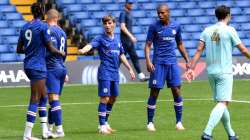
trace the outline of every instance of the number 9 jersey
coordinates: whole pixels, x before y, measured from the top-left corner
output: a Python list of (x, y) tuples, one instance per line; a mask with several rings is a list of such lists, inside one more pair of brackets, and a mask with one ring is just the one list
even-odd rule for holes
[(30, 22), (26, 23), (23, 27), (20, 32), (19, 41), (23, 43), (24, 45), (24, 51), (25, 55), (24, 64), (24, 69), (31, 69), (41, 71), (46, 71), (46, 64), (45, 60), (46, 54), (46, 49), (45, 45), (51, 41), (50, 31), (47, 24), (43, 22), (39, 19), (35, 19)]
[[(65, 52), (67, 55), (67, 41), (66, 43), (67, 38), (65, 33), (59, 26), (55, 25), (51, 26), (49, 26), (49, 30), (51, 31), (51, 37), (53, 45), (53, 47), (54, 47), (59, 50)], [(64, 63), (66, 56), (65, 57), (53, 54), (47, 50), (46, 61), (47, 66), (47, 70), (62, 69), (64, 69), (65, 68)]]

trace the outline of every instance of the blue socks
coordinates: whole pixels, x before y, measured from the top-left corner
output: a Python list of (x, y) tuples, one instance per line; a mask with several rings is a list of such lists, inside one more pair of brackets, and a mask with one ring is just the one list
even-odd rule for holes
[(148, 123), (151, 122), (153, 122), (153, 119), (156, 107), (156, 100), (157, 98), (153, 96), (149, 96), (148, 101), (147, 111)]
[(50, 101), (51, 110), (52, 120), (48, 119), (51, 120), (49, 121), (53, 123), (54, 122), (56, 126), (62, 125), (62, 111), (60, 101), (56, 100), (55, 100), (51, 102)]
[(108, 118), (112, 110), (113, 104), (108, 103), (106, 109), (106, 122), (108, 122)]
[(176, 117), (176, 123), (181, 122), (182, 121), (182, 117), (183, 103), (182, 96), (178, 96), (174, 97), (174, 106)]
[(99, 103), (98, 110), (99, 124), (101, 125), (105, 125), (106, 120), (106, 116), (107, 104), (101, 103)]
[[(47, 115), (46, 105), (47, 103), (47, 97), (41, 97), (40, 100), (38, 107), (39, 116), (42, 118), (46, 117)], [(43, 123), (42, 121), (41, 123)], [(45, 123), (47, 123), (46, 121)]]
[(37, 103), (30, 103), (28, 108), (26, 121), (32, 123), (34, 123), (36, 118), (37, 106), (38, 106)]

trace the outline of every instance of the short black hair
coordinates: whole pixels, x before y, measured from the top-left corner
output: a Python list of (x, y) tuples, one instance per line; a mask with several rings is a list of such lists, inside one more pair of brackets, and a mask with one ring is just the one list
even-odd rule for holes
[(43, 19), (44, 17), (45, 12), (44, 14), (45, 10), (44, 12), (44, 5), (42, 3), (36, 2), (38, 3), (33, 3), (31, 6), (31, 10), (32, 14), (35, 19), (38, 18)]
[(216, 6), (215, 13), (215, 14), (218, 20), (222, 20), (225, 19), (229, 14), (230, 16), (230, 7), (228, 7), (225, 5), (221, 5), (217, 7)]

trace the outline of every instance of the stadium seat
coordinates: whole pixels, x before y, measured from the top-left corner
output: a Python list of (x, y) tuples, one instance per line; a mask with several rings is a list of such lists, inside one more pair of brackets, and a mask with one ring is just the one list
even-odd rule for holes
[(248, 17), (244, 15), (243, 16), (237, 15), (239, 16), (233, 16), (231, 21), (234, 22), (240, 23), (245, 22), (249, 22), (250, 21), (249, 17)]
[(184, 32), (183, 34), (182, 32), (182, 39), (185, 40), (192, 40), (193, 38), (192, 39), (192, 35), (193, 34), (189, 33)]
[(198, 32), (194, 32), (190, 34), (192, 34), (191, 37), (192, 35), (192, 40), (199, 40), (200, 38), (200, 34), (202, 33)]
[(0, 45), (0, 53), (6, 53), (10, 52), (9, 46), (7, 45)]
[(197, 47), (198, 41), (196, 40), (190, 40), (188, 41), (184, 41), (185, 46), (188, 50), (191, 49), (195, 49)]
[(184, 26), (183, 30), (184, 28), (183, 32), (201, 32), (202, 30), (201, 26), (197, 25), (184, 25)]
[(16, 35), (16, 29), (14, 28), (3, 28), (2, 30), (1, 28), (0, 35)]
[(108, 12), (100, 11), (96, 11), (91, 13), (91, 17), (95, 19), (96, 17), (96, 19), (100, 19), (107, 15), (109, 15), (109, 13)]
[(136, 37), (139, 43), (141, 41), (144, 42), (145, 42), (147, 35), (145, 34), (135, 34)]
[(0, 56), (0, 61), (3, 62), (12, 62), (16, 61), (17, 58), (15, 53), (1, 53)]
[(65, 5), (68, 11), (71, 12), (79, 12), (77, 11), (81, 12), (82, 11), (84, 6), (76, 4), (71, 4), (69, 5)]
[(79, 0), (56, 0), (57, 3), (60, 4), (74, 4), (77, 3), (75, 2)]
[(1, 0), (0, 3), (0, 5), (5, 5), (9, 4), (9, 0)]
[[(156, 18), (157, 16), (157, 12), (155, 10), (151, 10), (146, 12), (147, 17), (151, 17)], [(171, 13), (170, 12), (170, 14), (171, 14)]]
[(27, 23), (27, 21), (21, 20), (11, 20), (7, 23), (9, 23), (9, 26), (19, 28), (23, 26), (23, 25)]
[(157, 20), (154, 18), (139, 18), (136, 25), (149, 25), (155, 22)]
[(90, 18), (90, 16), (88, 12), (75, 12), (72, 14), (75, 18), (80, 19), (86, 19)]
[[(158, 4), (156, 3), (142, 3), (141, 5), (144, 10), (155, 10), (156, 9)], [(171, 12), (172, 14), (172, 11)]]
[(15, 12), (16, 11), (16, 7), (11, 5), (0, 5), (0, 12)]
[(235, 1), (231, 0), (222, 0), (218, 1), (218, 0), (216, 2), (217, 7), (219, 5), (225, 5), (231, 7), (233, 7), (235, 5)]
[(248, 23), (242, 23), (241, 25), (241, 29), (244, 30), (250, 30), (250, 24)]
[(133, 33), (136, 34), (144, 33), (144, 31), (142, 27), (140, 26), (133, 26), (132, 29)]
[(204, 11), (205, 13), (204, 9), (188, 9), (187, 11), (187, 15), (190, 16), (200, 16), (204, 15)]
[(90, 4), (95, 2), (95, 0), (76, 0), (77, 3), (84, 4)]
[(12, 13), (4, 13), (4, 17), (5, 16), (7, 20), (19, 20), (23, 19), (22, 15), (19, 13), (14, 12)]
[(5, 43), (10, 44), (17, 44), (18, 40), (18, 36), (5, 36), (5, 41), (4, 39)]
[(247, 39), (242, 39), (242, 42), (246, 45), (244, 46), (250, 47), (250, 39), (249, 38)]
[(4, 28), (8, 27), (8, 22), (4, 20), (0, 20), (0, 28)]
[[(85, 19), (80, 21), (82, 22), (80, 23), (82, 27), (96, 26), (98, 23), (97, 19)], [(100, 20), (99, 22), (101, 22)]]
[(90, 35), (98, 35), (103, 33), (103, 27), (99, 27), (95, 26), (97, 27), (92, 27), (87, 29)]
[(102, 5), (100, 4), (89, 4), (86, 6), (86, 10), (89, 11), (100, 11), (100, 12), (104, 10)]
[(242, 10), (243, 14), (247, 14), (250, 15), (250, 8), (242, 8)]
[(250, 1), (248, 0), (242, 0), (238, 1), (240, 0), (235, 0), (236, 7), (248, 7), (248, 9), (250, 5)]
[(182, 25), (183, 24), (192, 24), (194, 22), (194, 18), (192, 17), (176, 17), (175, 20)]
[(243, 10), (242, 9), (237, 7), (232, 7), (234, 8), (230, 8), (231, 13), (233, 16), (235, 15), (239, 16), (237, 15), (241, 15)]
[(197, 16), (199, 17), (195, 17), (195, 24), (204, 24), (213, 23), (213, 21), (214, 17), (210, 16)]
[(19, 61), (20, 62), (24, 60), (25, 56), (24, 54), (17, 54), (16, 57), (16, 61)]
[(133, 17), (138, 18), (145, 18), (146, 14), (145, 15), (145, 11), (138, 10), (136, 11), (132, 11), (132, 13)]
[(216, 4), (216, 1), (199, 1), (198, 4), (199, 7), (202, 8), (214, 8)]
[(109, 11), (113, 11), (117, 10), (118, 11), (122, 9), (122, 7), (118, 4), (107, 4), (104, 6), (105, 10)]
[[(181, 2), (181, 4), (178, 4), (178, 8), (196, 8), (197, 7), (197, 2), (189, 1), (188, 3), (187, 1), (183, 1), (183, 2)], [(179, 2), (180, 3), (180, 2)]]
[(181, 16), (185, 16), (187, 13), (185, 9), (172, 9), (170, 13), (171, 16), (176, 17)]
[(145, 58), (144, 51), (145, 50), (136, 50), (137, 56), (140, 58), (138, 59)]
[(115, 1), (111, 0), (96, 0), (96, 3), (113, 3)]

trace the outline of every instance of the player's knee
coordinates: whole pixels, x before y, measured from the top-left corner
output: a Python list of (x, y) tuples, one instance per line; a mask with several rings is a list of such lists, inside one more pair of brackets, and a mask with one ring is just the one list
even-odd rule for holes
[(103, 96), (105, 97), (100, 97), (100, 102), (106, 104), (109, 102), (109, 97), (107, 96)]
[(51, 102), (52, 101), (59, 100), (59, 96), (56, 94), (49, 94), (49, 101)]

